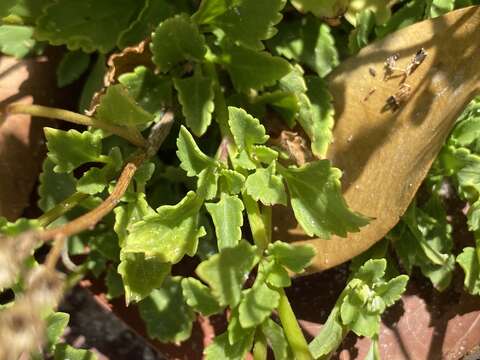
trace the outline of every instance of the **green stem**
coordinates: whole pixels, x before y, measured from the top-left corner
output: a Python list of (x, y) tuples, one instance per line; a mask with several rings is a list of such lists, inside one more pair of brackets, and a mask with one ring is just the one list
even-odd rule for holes
[(255, 336), (255, 343), (253, 349), (253, 356), (254, 360), (266, 360), (267, 358), (267, 341), (265, 336), (262, 331), (258, 328), (257, 328)]
[(298, 323), (295, 315), (283, 288), (279, 289), (280, 297), (280, 301), (278, 309), (278, 313), (288, 342), (292, 350), (296, 360), (314, 360), (310, 353), (307, 342)]
[(128, 128), (112, 125), (88, 116), (62, 109), (55, 108), (37, 105), (15, 103), (8, 106), (6, 112), (8, 114), (22, 113), (40, 117), (61, 120), (81, 125), (90, 126), (102, 129), (123, 138), (133, 144), (144, 149), (147, 145), (147, 142), (136, 128)]
[(247, 213), (248, 218), (254, 241), (258, 248), (259, 253), (263, 254), (264, 251), (267, 247), (270, 241), (269, 236), (269, 232), (266, 227), (264, 216), (261, 212), (257, 202), (249, 195), (245, 193), (242, 193), (243, 202), (245, 206)]
[(70, 210), (80, 203), (82, 201), (88, 197), (88, 195), (80, 192), (76, 192), (46, 212), (37, 219), (41, 227), (45, 227)]

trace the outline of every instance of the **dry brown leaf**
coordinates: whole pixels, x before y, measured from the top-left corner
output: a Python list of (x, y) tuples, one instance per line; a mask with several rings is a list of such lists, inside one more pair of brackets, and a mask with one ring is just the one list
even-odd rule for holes
[[(336, 113), (336, 124), (334, 130), (334, 142), (329, 149), (328, 156), (336, 166), (343, 170), (342, 184), (345, 198), (350, 208), (375, 219), (357, 233), (350, 233), (347, 238), (334, 237), (329, 240), (309, 239), (297, 224), (290, 210), (276, 209), (275, 238), (314, 245), (318, 253), (309, 272), (322, 271), (349, 260), (367, 249), (380, 239), (398, 222), (424, 178), (459, 114), (480, 89), (480, 6), (455, 11), (443, 16), (404, 28), (362, 50), (358, 55), (343, 62), (328, 79)], [(405, 68), (420, 48), (426, 49), (428, 55), (421, 65), (407, 78), (393, 76), (384, 82), (383, 76), (371, 76), (372, 69), (382, 75), (386, 58), (394, 54), (400, 54), (395, 66)], [(387, 105), (389, 97), (398, 93), (402, 83), (406, 83), (411, 89), (409, 97), (400, 102), (397, 110)]]

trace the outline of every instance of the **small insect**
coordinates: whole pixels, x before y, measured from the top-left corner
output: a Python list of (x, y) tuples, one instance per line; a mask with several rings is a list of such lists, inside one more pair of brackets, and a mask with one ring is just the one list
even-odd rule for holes
[(402, 71), (403, 73), (403, 69), (396, 67), (396, 62), (399, 58), (399, 54), (394, 54), (386, 58), (384, 65), (385, 70), (384, 79), (388, 79), (393, 73), (395, 71)]
[(423, 48), (419, 49), (421, 50), (418, 50), (412, 59), (409, 65), (406, 67), (405, 72), (406, 76), (408, 76), (412, 73), (418, 68), (428, 55), (427, 51)]
[(372, 77), (376, 77), (376, 71), (373, 67), (369, 67), (368, 69), (369, 73)]
[(411, 87), (407, 84), (403, 83), (399, 88), (395, 94), (388, 97), (386, 101), (386, 103), (384, 107), (385, 110), (392, 109), (392, 111), (396, 111), (401, 105), (407, 101), (411, 94)]

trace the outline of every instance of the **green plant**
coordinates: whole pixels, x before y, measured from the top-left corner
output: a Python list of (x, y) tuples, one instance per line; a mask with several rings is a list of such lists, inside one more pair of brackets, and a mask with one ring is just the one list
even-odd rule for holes
[[(1, 357), (14, 358), (25, 351), (39, 355), (44, 328), (48, 336), (45, 351), (59, 358), (73, 357), (76, 350), (56, 342), (69, 316), (53, 312), (62, 291), (86, 274), (105, 275), (109, 298), (124, 296), (127, 303), (137, 304), (150, 336), (163, 342), (181, 342), (189, 337), (196, 312), (208, 316), (229, 311), (228, 328), (205, 349), (206, 359), (242, 359), (251, 350), (255, 359), (266, 359), (267, 345), (272, 348), (276, 359), (307, 359), (327, 357), (337, 348), (348, 331), (374, 339), (369, 358), (378, 358), (377, 340), (381, 314), (399, 298), (409, 278), (405, 275), (386, 276), (385, 248), (379, 259), (357, 258), (358, 265), (318, 337), (308, 346), (283, 289), (291, 284), (289, 273), (302, 273), (315, 254), (309, 246), (294, 246), (272, 238), (272, 205), (289, 206), (307, 235), (328, 239), (333, 234), (344, 236), (367, 224), (369, 219), (348, 209), (340, 193), (341, 172), (323, 158), (332, 139), (333, 109), (324, 78), (338, 63), (344, 52), (354, 53), (375, 37), (382, 37), (400, 27), (453, 9), (454, 1), (401, 1), (391, 15), (392, 4), (372, 1), (329, 1), (324, 4), (305, 0), (269, 0), (137, 1), (11, 0), (0, 4), (0, 49), (7, 54), (21, 57), (50, 45), (65, 45), (68, 49), (58, 68), (58, 86), (66, 86), (88, 73), (78, 110), (90, 109), (90, 115), (34, 105), (11, 104), (6, 113), (26, 113), (87, 126), (86, 131), (45, 128), (48, 152), (40, 179), (38, 206), (45, 212), (38, 220), (0, 221), (0, 289), (12, 288), (17, 298), (0, 311), (0, 329), (13, 329), (13, 316), (23, 317), (28, 340)], [(444, 213), (426, 205), (421, 208), (413, 205), (389, 237), (406, 271), (417, 265), (440, 291), (448, 285), (455, 264), (450, 233)], [(443, 179), (452, 176), (461, 196), (473, 204), (468, 216), (471, 229), (478, 232), (478, 190), (474, 174), (479, 163), (477, 151), (478, 101), (466, 111), (427, 180), (431, 186), (432, 203), (437, 200)], [(144, 40), (151, 33), (148, 62), (118, 76), (101, 91), (106, 54)], [(466, 247), (456, 259), (467, 273), (465, 285), (470, 292), (478, 293), (479, 262), (476, 249)], [(71, 255), (84, 254), (86, 259), (65, 277), (54, 268), (66, 245)], [(191, 277), (171, 276), (171, 268), (187, 255), (202, 260)], [(269, 138), (270, 126), (303, 130), (309, 142), (294, 134), (286, 144)], [(45, 263), (38, 264), (33, 251), (46, 242), (53, 242)], [(332, 29), (322, 19), (341, 21), (342, 26)], [(26, 307), (40, 308), (41, 312), (23, 311)], [(87, 105), (92, 97), (97, 100), (92, 109)]]

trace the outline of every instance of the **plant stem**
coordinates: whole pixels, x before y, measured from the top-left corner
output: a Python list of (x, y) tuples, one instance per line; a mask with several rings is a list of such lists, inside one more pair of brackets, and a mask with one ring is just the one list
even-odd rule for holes
[(279, 288), (280, 300), (278, 308), (278, 313), (288, 342), (292, 350), (296, 360), (314, 360), (310, 353), (307, 342), (299, 325), (283, 288)]
[(262, 331), (258, 328), (257, 328), (255, 336), (255, 343), (253, 349), (253, 356), (254, 360), (266, 360), (267, 358), (267, 341), (265, 336)]
[(7, 107), (6, 112), (8, 114), (28, 114), (34, 116), (61, 120), (81, 125), (90, 126), (102, 129), (123, 138), (133, 144), (144, 149), (147, 145), (147, 142), (141, 134), (136, 128), (130, 128), (112, 125), (88, 116), (62, 109), (55, 108), (37, 105), (25, 104), (15, 103), (17, 104), (11, 104)]
[(266, 228), (266, 225), (264, 219), (257, 202), (249, 195), (245, 193), (242, 193), (242, 197), (247, 213), (247, 215), (252, 233), (254, 241), (258, 248), (259, 253), (263, 253), (263, 252), (267, 247), (270, 241), (269, 236), (269, 232)]
[(76, 206), (82, 201), (88, 197), (88, 195), (84, 193), (79, 192), (75, 192), (64, 200), (46, 212), (37, 219), (41, 227), (45, 227), (70, 210)]
[[(171, 129), (173, 122), (173, 115), (169, 110), (163, 116), (161, 121), (153, 127), (148, 140), (149, 147), (142, 151), (127, 162), (111, 194), (96, 208), (68, 223), (54, 228), (41, 231), (37, 234), (38, 239), (44, 242), (53, 239), (63, 239), (63, 241), (70, 236), (81, 232), (85, 230), (94, 228), (96, 224), (118, 204), (126, 191), (136, 171), (148, 157), (156, 153)], [(48, 264), (55, 264), (61, 254), (61, 247), (58, 251), (60, 241), (56, 242), (52, 250), (47, 258)]]
[(117, 183), (111, 194), (96, 208), (72, 221), (61, 226), (43, 231), (39, 236), (42, 241), (47, 241), (60, 236), (68, 237), (88, 229), (94, 228), (97, 223), (117, 205), (127, 189), (136, 171), (146, 158), (145, 153), (141, 153), (127, 163), (117, 181)]

